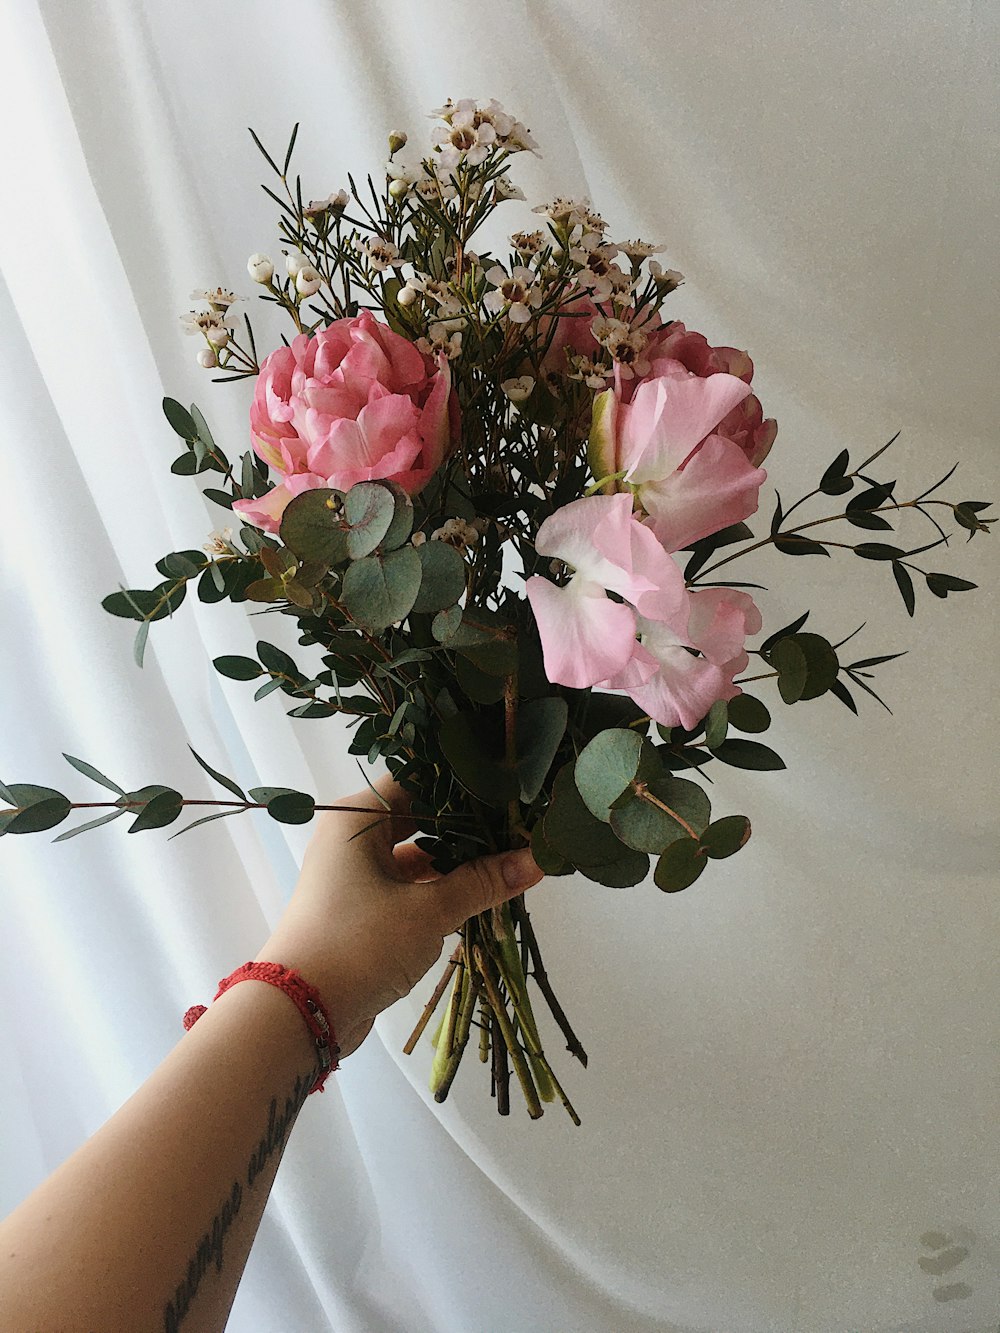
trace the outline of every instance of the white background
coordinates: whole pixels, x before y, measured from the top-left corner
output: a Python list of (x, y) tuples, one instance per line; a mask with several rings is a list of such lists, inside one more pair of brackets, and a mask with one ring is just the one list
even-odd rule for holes
[[(390, 128), (427, 143), (429, 110), (449, 96), (495, 97), (529, 125), (545, 157), (518, 161), (512, 174), (533, 201), (588, 193), (616, 236), (664, 242), (664, 262), (687, 275), (669, 314), (755, 358), (757, 394), (780, 426), (763, 503), (799, 495), (843, 446), (858, 460), (900, 430), (887, 474), (912, 496), (961, 459), (953, 499), (997, 494), (997, 6), (984, 3), (771, 3), (427, 2), (12, 0), (0, 19), (2, 438), (0, 505), (0, 776), (100, 798), (60, 757), (77, 753), (132, 787), (156, 780), (211, 795), (186, 743), (235, 777), (336, 795), (359, 784), (336, 724), (286, 720), (278, 695), (253, 706), (250, 687), (216, 677), (209, 659), (277, 632), (239, 607), (192, 604), (154, 628), (144, 671), (131, 664), (131, 631), (98, 605), (119, 582), (149, 587), (159, 555), (201, 544), (225, 516), (167, 468), (177, 446), (159, 412), (163, 393), (200, 404), (231, 455), (246, 441), (247, 386), (211, 386), (177, 327), (192, 288), (222, 283), (250, 295), (245, 256), (278, 244), (247, 124), (276, 147), (301, 120), (298, 160), (307, 196), (321, 197), (382, 164)], [(399, 1054), (424, 996), (402, 1001), (299, 1121), (248, 1267), (229, 1328), (367, 1333), (847, 1333), (988, 1333), (1000, 1317), (997, 1079), (996, 538), (958, 539), (926, 564), (980, 582), (980, 591), (939, 602), (919, 587), (916, 620), (907, 619), (886, 569), (850, 558), (754, 561), (771, 630), (813, 605), (813, 627), (836, 640), (866, 620), (856, 655), (910, 650), (879, 673), (894, 716), (866, 699), (857, 720), (831, 697), (774, 713), (787, 774), (720, 774), (715, 809), (746, 811), (755, 826), (751, 845), (681, 896), (551, 880), (530, 895), (550, 974), (591, 1056), (587, 1072), (563, 1057), (559, 1070), (584, 1120), (495, 1116), (480, 1065), (470, 1059), (444, 1108), (425, 1092), (430, 1048)], [(307, 833), (243, 817), (168, 842), (165, 832), (129, 838), (121, 823), (54, 847), (45, 834), (0, 844), (2, 1204), (10, 1208), (131, 1094), (179, 1038), (181, 1013), (260, 947), (292, 887)], [(970, 1254), (940, 1280), (919, 1267), (926, 1231), (943, 1230)], [(510, 231), (531, 217), (509, 204)], [(263, 314), (258, 343), (277, 338)], [(931, 539), (916, 519), (906, 540)]]

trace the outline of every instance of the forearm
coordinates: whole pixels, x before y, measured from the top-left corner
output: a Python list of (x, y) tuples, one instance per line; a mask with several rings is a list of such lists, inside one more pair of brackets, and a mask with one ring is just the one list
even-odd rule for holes
[(270, 984), (251, 980), (234, 986), (210, 1007), (139, 1091), (0, 1226), (0, 1329), (5, 1333), (116, 1333), (217, 1332), (224, 1328), (289, 1132), (316, 1073), (315, 1047), (293, 1001)]

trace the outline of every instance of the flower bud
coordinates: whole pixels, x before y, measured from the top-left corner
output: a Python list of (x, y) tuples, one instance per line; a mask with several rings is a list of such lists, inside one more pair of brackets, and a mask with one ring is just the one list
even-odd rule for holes
[(393, 155), (401, 149), (407, 143), (408, 135), (403, 131), (396, 130), (390, 133), (388, 139), (390, 155)]
[(301, 268), (310, 267), (310, 262), (305, 255), (296, 250), (285, 252), (286, 271), (289, 277), (295, 281)]
[(407, 307), (413, 304), (419, 294), (416, 288), (407, 283), (400, 290), (397, 296), (397, 301), (399, 305)]
[(388, 193), (394, 199), (399, 200), (405, 198), (412, 187), (410, 182), (403, 178), (392, 180), (388, 187)]
[(266, 285), (272, 280), (274, 272), (274, 264), (266, 254), (256, 253), (250, 257), (247, 263), (248, 273), (255, 282)]
[(295, 277), (296, 290), (303, 297), (309, 297), (319, 290), (323, 280), (321, 276), (314, 267), (306, 263), (297, 270)]
[(212, 326), (205, 330), (205, 336), (212, 348), (219, 349), (223, 348), (230, 342), (230, 330), (220, 323)]
[(200, 350), (197, 354), (197, 359), (198, 363), (202, 368), (209, 369), (217, 367), (218, 363), (218, 358), (216, 352), (211, 348), (206, 347)]
[(350, 197), (346, 190), (341, 189), (335, 194), (330, 196), (329, 204), (332, 210), (337, 213), (343, 212), (348, 205)]

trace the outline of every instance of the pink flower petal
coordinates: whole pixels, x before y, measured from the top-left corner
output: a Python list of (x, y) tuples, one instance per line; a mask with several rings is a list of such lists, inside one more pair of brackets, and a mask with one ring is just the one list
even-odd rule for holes
[(289, 488), (283, 484), (276, 486), (259, 498), (233, 501), (233, 510), (241, 515), (247, 522), (268, 532), (275, 533), (279, 531), (281, 516), (293, 496)]
[(681, 550), (700, 538), (747, 518), (757, 510), (759, 489), (766, 477), (766, 472), (752, 466), (737, 445), (716, 435), (710, 435), (682, 470), (674, 472), (661, 480), (647, 483), (640, 488), (640, 498), (649, 515), (648, 524), (668, 551)]
[(634, 651), (636, 619), (631, 607), (608, 599), (600, 585), (576, 576), (566, 588), (560, 588), (540, 575), (527, 579), (525, 590), (537, 623), (542, 645), (546, 676), (550, 682), (583, 689), (622, 670)]
[(627, 480), (639, 484), (648, 481), (658, 482), (683, 464), (697, 446), (737, 404), (751, 393), (749, 386), (737, 377), (721, 373), (702, 378), (689, 372), (678, 362), (661, 362), (658, 367), (669, 368), (669, 373), (642, 382), (636, 390), (631, 403), (621, 407), (621, 466), (628, 467)]

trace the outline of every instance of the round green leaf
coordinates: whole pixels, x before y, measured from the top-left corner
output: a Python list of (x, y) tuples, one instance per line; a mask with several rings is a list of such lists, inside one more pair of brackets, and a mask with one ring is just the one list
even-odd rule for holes
[(629, 729), (614, 728), (601, 731), (590, 741), (577, 758), (575, 770), (576, 785), (583, 800), (591, 813), (604, 823), (610, 822), (612, 804), (627, 791), (638, 774), (643, 753), (644, 739), (638, 732)]
[(412, 608), (420, 586), (422, 565), (417, 552), (412, 546), (405, 546), (384, 556), (369, 556), (351, 563), (344, 574), (342, 596), (344, 604), (353, 620), (367, 630), (378, 631), (404, 619)]
[(212, 660), (216, 670), (225, 677), (236, 680), (245, 681), (254, 679), (263, 674), (263, 668), (255, 660), (241, 656), (222, 656)]
[(730, 725), (741, 732), (750, 733), (758, 733), (767, 730), (771, 721), (769, 712), (765, 705), (758, 699), (745, 693), (742, 693), (728, 702), (728, 718)]
[(339, 511), (339, 494), (332, 489), (320, 488), (303, 492), (290, 501), (281, 518), (279, 533), (282, 543), (303, 560), (321, 561), (327, 566), (339, 563), (349, 557), (343, 516)]
[(728, 728), (728, 709), (726, 700), (718, 700), (712, 706), (707, 716), (705, 734), (705, 744), (709, 749), (713, 749), (725, 741)]
[(309, 822), (315, 814), (315, 802), (313, 796), (297, 791), (286, 791), (273, 796), (267, 803), (267, 813), (278, 822), (290, 824), (301, 824)]
[(416, 549), (421, 569), (421, 583), (412, 610), (420, 614), (440, 611), (457, 603), (466, 590), (467, 563), (456, 549), (444, 541), (427, 541)]
[(646, 854), (630, 849), (622, 849), (623, 854), (613, 862), (582, 865), (578, 867), (581, 874), (592, 881), (608, 887), (622, 888), (637, 885), (645, 879), (649, 871), (649, 858)]
[(564, 699), (553, 696), (520, 701), (517, 713), (516, 737), (517, 771), (522, 802), (531, 803), (539, 793), (565, 733), (568, 719), (568, 705)]
[(553, 785), (552, 799), (544, 818), (544, 837), (553, 850), (578, 868), (609, 864), (622, 858), (623, 846), (607, 824), (597, 819), (585, 805), (574, 780), (574, 767), (572, 763), (564, 766), (557, 775)]
[(409, 537), (412, 530), (414, 515), (414, 506), (411, 498), (397, 483), (382, 480), (381, 485), (390, 490), (394, 503), (394, 512), (389, 526), (381, 541), (383, 550), (392, 550), (402, 545)]
[(837, 679), (839, 670), (839, 661), (832, 645), (824, 638), (817, 634), (807, 632), (795, 634), (794, 639), (795, 644), (804, 654), (807, 665), (807, 678), (799, 697), (804, 701), (821, 696), (829, 690)]
[(770, 651), (770, 663), (778, 670), (778, 689), (785, 704), (793, 704), (801, 699), (808, 677), (808, 663), (804, 650), (792, 637), (780, 640)]
[(558, 876), (572, 873), (573, 868), (570, 863), (550, 846), (544, 835), (543, 819), (538, 819), (531, 832), (530, 841), (530, 849), (535, 860), (540, 869), (547, 875)]
[(736, 853), (747, 841), (751, 834), (750, 821), (743, 815), (726, 816), (710, 824), (701, 836), (700, 843), (705, 854), (714, 859), (723, 859)]
[(669, 845), (659, 858), (654, 871), (654, 881), (660, 889), (666, 892), (677, 892), (687, 888), (696, 881), (703, 871), (707, 863), (697, 841), (690, 839), (681, 839)]
[(376, 549), (389, 530), (395, 514), (395, 503), (393, 495), (386, 486), (377, 482), (359, 482), (346, 493), (344, 504), (345, 517), (349, 526), (346, 533), (347, 553), (353, 561), (371, 554)]
[(711, 810), (709, 797), (696, 783), (677, 778), (663, 777), (648, 782), (646, 789), (651, 800), (639, 794), (610, 812), (611, 827), (618, 837), (630, 847), (645, 852), (660, 853), (668, 845), (679, 838), (691, 839), (691, 833), (674, 816), (662, 809), (654, 801), (666, 806), (698, 834), (708, 825)]

